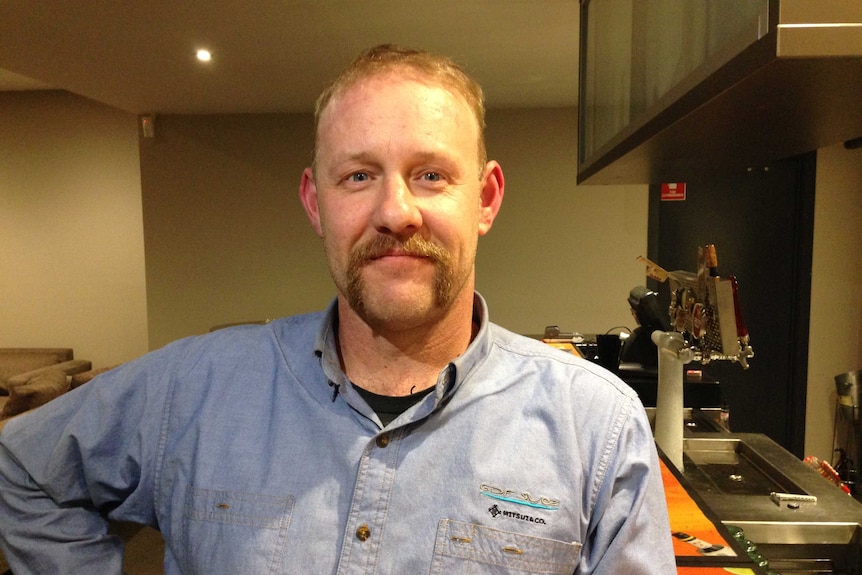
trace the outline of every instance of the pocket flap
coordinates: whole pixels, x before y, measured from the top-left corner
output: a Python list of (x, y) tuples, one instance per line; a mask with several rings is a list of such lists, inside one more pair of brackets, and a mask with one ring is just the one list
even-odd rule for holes
[(435, 551), (438, 555), (518, 569), (530, 573), (545, 573), (571, 575), (579, 558), (581, 543), (566, 542), (495, 529), (480, 525), (445, 519), (439, 522)]
[(191, 488), (187, 497), (186, 516), (194, 520), (236, 524), (273, 529), (281, 529), (289, 522), (290, 512), (293, 505), (293, 498), (219, 490)]

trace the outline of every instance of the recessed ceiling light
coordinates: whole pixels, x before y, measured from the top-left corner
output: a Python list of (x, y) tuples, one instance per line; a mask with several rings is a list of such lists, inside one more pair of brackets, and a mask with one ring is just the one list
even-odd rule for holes
[(202, 62), (208, 62), (213, 58), (209, 50), (203, 49), (199, 49), (196, 53), (197, 59)]

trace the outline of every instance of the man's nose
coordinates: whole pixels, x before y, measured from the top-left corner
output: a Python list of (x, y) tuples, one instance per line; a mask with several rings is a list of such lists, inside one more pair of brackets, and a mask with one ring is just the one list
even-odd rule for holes
[(417, 202), (417, 198), (411, 189), (408, 181), (403, 177), (399, 175), (384, 178), (379, 194), (379, 202), (375, 211), (373, 223), (378, 232), (401, 237), (409, 237), (422, 225), (422, 216)]

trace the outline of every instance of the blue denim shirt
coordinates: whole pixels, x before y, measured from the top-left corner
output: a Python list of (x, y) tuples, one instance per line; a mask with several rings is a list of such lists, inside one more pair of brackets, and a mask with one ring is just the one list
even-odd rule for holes
[(121, 544), (106, 533), (106, 518), (143, 523), (160, 529), (166, 541), (166, 574), (470, 574), (526, 573), (630, 575), (675, 573), (669, 524), (654, 444), (641, 402), (625, 384), (597, 366), (489, 323), (484, 302), (477, 294), (476, 304), (482, 327), (467, 351), (441, 372), (435, 390), (384, 428), (339, 368), (334, 331), (335, 311), (285, 318), (263, 326), (244, 326), (177, 342), (116, 369), (7, 425), (0, 439), (0, 541), (16, 575), (55, 573), (121, 573)]

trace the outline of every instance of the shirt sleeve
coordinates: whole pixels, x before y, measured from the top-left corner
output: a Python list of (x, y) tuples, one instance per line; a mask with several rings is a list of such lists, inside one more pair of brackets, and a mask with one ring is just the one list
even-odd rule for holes
[(611, 575), (624, 573), (628, 575), (665, 575), (676, 572), (675, 560), (660, 467), (654, 441), (645, 412), (636, 401), (632, 400), (631, 411), (623, 422), (617, 441), (608, 446), (612, 454), (606, 474), (598, 490), (592, 516), (588, 541), (578, 575)]
[(16, 575), (55, 573), (76, 573), (121, 574), (122, 542), (108, 533), (108, 521), (114, 519), (156, 526), (153, 501), (154, 469), (161, 417), (165, 404), (164, 395), (152, 381), (160, 378), (145, 369), (153, 360), (144, 360), (119, 367), (31, 412), (10, 420), (0, 433), (0, 545)]

